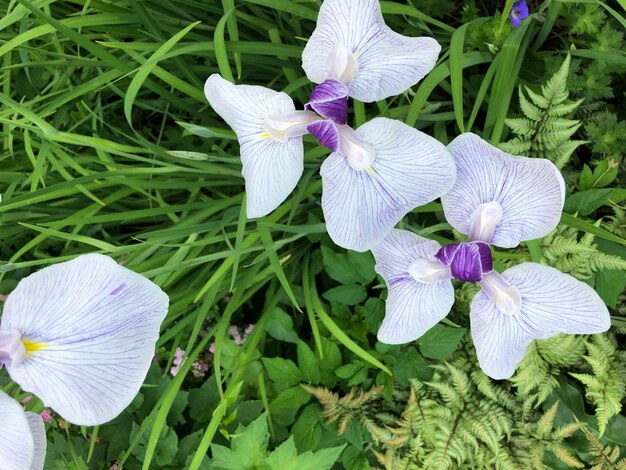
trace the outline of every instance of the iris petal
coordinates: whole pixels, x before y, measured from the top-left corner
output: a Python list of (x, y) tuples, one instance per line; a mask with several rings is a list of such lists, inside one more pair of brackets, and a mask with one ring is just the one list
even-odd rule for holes
[(314, 88), (309, 101), (305, 105), (305, 109), (314, 111), (321, 116), (332, 121), (337, 124), (342, 125), (346, 124), (348, 115), (348, 89), (344, 84), (336, 80), (327, 80)]
[(415, 281), (408, 271), (410, 265), (418, 259), (424, 259), (436, 262), (435, 254), (441, 246), (436, 242), (426, 239), (407, 231), (394, 229), (382, 242), (372, 249), (376, 262), (376, 270), (385, 280), (388, 290), (385, 318), (378, 333), (378, 340), (387, 344), (400, 344), (409, 342), (419, 338), (448, 314), (454, 302), (454, 293), (452, 284), (449, 278), (427, 283)]
[[(434, 39), (423, 37), (406, 37), (394, 32), (385, 25), (378, 0), (325, 0), (320, 9), (316, 27), (303, 52), (303, 68), (311, 81), (321, 83), (330, 78), (340, 79), (342, 75), (351, 78), (348, 84), (350, 96), (365, 102), (377, 101), (403, 92), (423, 78), (435, 66), (441, 47)], [(342, 50), (353, 56), (352, 61), (356, 61), (356, 66), (345, 60), (341, 61), (333, 60), (337, 50)], [(333, 69), (338, 62), (344, 64), (354, 70), (347, 74)]]
[(303, 172), (304, 149), (301, 137), (294, 137), (281, 140), (270, 136), (266, 122), (268, 118), (294, 112), (295, 106), (290, 97), (284, 93), (258, 86), (234, 85), (215, 74), (208, 78), (204, 91), (211, 106), (228, 124), (236, 133), (239, 141), (247, 198), (247, 217), (252, 218), (262, 217), (276, 209), (289, 195), (295, 187)]
[(375, 158), (370, 171), (360, 171), (352, 168), (345, 157), (337, 153), (331, 154), (324, 162), (321, 168), (323, 183), (322, 206), (328, 232), (335, 243), (345, 248), (361, 251), (366, 251), (381, 241), (402, 218), (411, 210), (435, 199), (447, 191), (453, 185), (455, 174), (454, 163), (443, 145), (431, 137), (398, 121), (384, 118), (376, 118), (357, 129), (356, 134), (366, 143), (374, 148)]
[(507, 315), (500, 312), (495, 303), (481, 290), (472, 301), (470, 315), (472, 335), (481, 368), (486, 374), (495, 379), (505, 379), (512, 376), (518, 363), (524, 356), (526, 348), (532, 340), (551, 337), (559, 333), (576, 334), (590, 334), (604, 332), (610, 327), (610, 318), (608, 310), (598, 295), (590, 286), (553, 268), (535, 263), (523, 263), (503, 272), (502, 276), (520, 291), (522, 300), (519, 314)]
[(4, 331), (19, 331), (27, 345), (27, 354), (23, 363), (16, 367), (8, 366), (9, 375), (25, 390), (34, 393), (69, 422), (84, 425), (97, 425), (113, 419), (127, 407), (137, 394), (144, 380), (153, 357), (161, 323), (167, 313), (168, 297), (155, 284), (103, 255), (90, 254), (80, 256), (70, 261), (45, 268), (22, 280), (6, 301), (0, 327)]
[(38, 414), (26, 412), (26, 416), (33, 439), (34, 443), (34, 452), (33, 461), (31, 466), (31, 470), (42, 470), (44, 467), (47, 445), (45, 426), (42, 417)]
[(340, 137), (337, 126), (333, 121), (327, 120), (321, 120), (323, 121), (318, 121), (311, 124), (307, 127), (307, 131), (311, 134), (324, 146), (335, 152), (339, 151), (340, 145)]
[[(482, 205), (494, 201), (499, 204), (502, 214), (490, 239), (484, 241), (505, 248), (515, 247), (522, 241), (540, 238), (551, 232), (557, 225), (560, 219), (565, 196), (564, 181), (557, 168), (548, 160), (512, 156), (492, 146), (474, 134), (466, 133), (456, 138), (448, 147), (456, 162), (457, 170), (457, 181), (452, 190), (442, 197), (443, 208), (447, 220), (455, 229), (465, 234), (469, 234), (472, 215)], [(480, 232), (491, 233), (484, 228)]]
[(0, 390), (0, 462), (2, 470), (23, 470), (32, 468), (34, 451), (35, 447), (28, 420), (24, 411), (19, 403)]

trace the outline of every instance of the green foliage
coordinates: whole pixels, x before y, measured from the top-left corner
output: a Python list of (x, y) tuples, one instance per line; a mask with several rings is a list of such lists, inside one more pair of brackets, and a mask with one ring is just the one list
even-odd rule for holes
[(527, 414), (532, 409), (544, 403), (548, 398), (560, 385), (559, 379), (562, 372), (574, 366), (580, 362), (582, 356), (586, 350), (583, 338), (579, 336), (565, 335), (558, 335), (550, 339), (533, 341), (527, 350), (524, 358), (518, 368), (517, 372), (511, 381), (521, 395), (527, 397), (524, 402), (524, 410)]
[(585, 142), (571, 139), (581, 125), (581, 121), (565, 118), (572, 115), (581, 104), (583, 100), (573, 101), (568, 99), (567, 77), (569, 72), (570, 56), (568, 55), (559, 69), (541, 88), (541, 93), (537, 93), (526, 87), (526, 94), (519, 88), (519, 102), (524, 118), (508, 118), (505, 122), (512, 130), (516, 137), (500, 145), (502, 149), (515, 155), (523, 155), (550, 159), (561, 169), (569, 160), (574, 151)]
[(600, 433), (603, 434), (610, 419), (621, 411), (622, 407), (621, 403), (626, 395), (626, 366), (624, 362), (626, 352), (617, 352), (615, 339), (609, 336), (596, 335), (587, 344), (588, 355), (584, 356), (585, 361), (591, 366), (592, 374), (571, 374), (585, 385), (587, 398), (594, 404)]
[(345, 446), (341, 446), (315, 451), (308, 451), (298, 454), (293, 435), (271, 452), (267, 451), (269, 436), (267, 416), (262, 414), (246, 427), (240, 425), (235, 435), (231, 436), (231, 448), (212, 444), (213, 459), (208, 468), (219, 470), (270, 470), (278, 468), (289, 470), (330, 470), (339, 457)]
[(604, 269), (613, 269), (626, 270), (626, 259), (612, 254), (605, 253), (599, 250), (593, 234), (585, 233), (580, 239), (576, 238), (576, 231), (570, 228), (562, 227), (543, 239), (542, 246), (542, 259), (547, 264), (580, 279), (590, 278), (594, 273)]
[(571, 26), (570, 30), (572, 34), (590, 34), (597, 33), (605, 22), (607, 16), (598, 4), (590, 3), (586, 3), (582, 4), (569, 6), (568, 19)]
[[(231, 129), (207, 104), (201, 88), (208, 74), (230, 69), (235, 81), (287, 91), (301, 109), (313, 88), (301, 68), (302, 41), (312, 32), (320, 1), (136, 0), (77, 2), (2, 2), (0, 20), (0, 141), (0, 294), (10, 293), (19, 280), (37, 268), (91, 251), (105, 253), (158, 283), (172, 298), (152, 367), (138, 397), (119, 418), (96, 429), (71, 426), (54, 416), (49, 425), (46, 470), (156, 469), (264, 468), (399, 468), (442, 469), (625, 468), (624, 368), (626, 363), (626, 252), (618, 240), (626, 238), (624, 199), (626, 139), (624, 17), (620, 2), (528, 2), (532, 16), (515, 29), (500, 10), (506, 2), (438, 1), (383, 2), (385, 20), (393, 30), (411, 36), (432, 36), (443, 46), (436, 69), (404, 94), (374, 103), (352, 105), (362, 121), (382, 115), (403, 120), (445, 143), (458, 136), (460, 125), (496, 143), (508, 123), (513, 138), (501, 146), (513, 154), (550, 158), (562, 167), (567, 193), (564, 222), (550, 235), (532, 244), (494, 252), (497, 270), (531, 260), (552, 266), (592, 285), (612, 312), (612, 331), (594, 336), (562, 335), (532, 342), (511, 381), (492, 381), (480, 371), (470, 335), (469, 307), (479, 285), (455, 282), (455, 304), (449, 318), (412, 344), (399, 346), (377, 343), (376, 334), (384, 315), (386, 288), (376, 275), (372, 255), (337, 249), (326, 235), (320, 203), (319, 167), (327, 153), (305, 137), (305, 175), (293, 194), (273, 213), (257, 222), (246, 221), (238, 143)], [(440, 204), (433, 202), (407, 215), (400, 226), (442, 242), (462, 239), (447, 225)], [(0, 387), (20, 400), (27, 396), (0, 370)], [(172, 376), (176, 348), (184, 349), (186, 360)], [(35, 397), (26, 408), (40, 413), (44, 406)]]
[[(374, 395), (352, 393), (340, 399), (330, 391), (319, 389), (314, 393), (324, 406), (324, 415), (333, 420), (343, 416), (352, 416), (356, 410), (362, 427), (371, 435), (377, 448), (377, 461), (387, 469), (450, 468), (460, 469), (479, 468), (489, 464), (505, 469), (526, 468), (542, 469), (546, 451), (553, 453), (558, 459), (574, 468), (583, 468), (582, 464), (566, 446), (565, 440), (584, 427), (584, 423), (573, 423), (558, 427), (554, 425), (558, 404), (554, 404), (543, 414), (534, 413), (530, 416), (525, 416), (519, 406), (521, 400), (499, 385), (495, 384), (479, 371), (469, 373), (451, 364), (438, 366), (432, 382), (412, 381), (404, 410), (397, 417), (384, 413), (372, 414)], [(336, 404), (342, 400), (353, 402), (348, 415)], [(339, 432), (345, 432), (346, 427), (340, 425)]]
[(598, 119), (597, 123), (592, 122), (585, 126), (586, 131), (592, 146), (593, 152), (605, 155), (614, 155), (621, 158), (626, 152), (626, 121), (618, 121), (617, 117), (614, 113), (608, 112), (604, 112)]
[(626, 457), (620, 459), (620, 448), (617, 446), (603, 445), (595, 435), (584, 427), (582, 430), (585, 436), (591, 445), (590, 453), (593, 455), (590, 470), (622, 470), (626, 469)]

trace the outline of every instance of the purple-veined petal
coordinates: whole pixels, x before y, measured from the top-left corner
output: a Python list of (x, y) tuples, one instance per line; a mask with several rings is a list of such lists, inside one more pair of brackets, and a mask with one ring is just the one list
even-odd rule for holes
[(402, 93), (422, 79), (434, 66), (437, 60), (441, 47), (435, 39), (423, 37), (406, 37), (395, 32), (385, 25), (378, 0), (325, 0), (320, 9), (316, 27), (303, 52), (303, 68), (311, 81), (321, 83), (328, 79), (342, 80), (349, 88), (350, 97), (367, 102), (375, 101)]
[(478, 241), (469, 243), (477, 246), (479, 253), (481, 264), (481, 268), (483, 273), (487, 273), (493, 271), (493, 263), (491, 250), (488, 243)]
[[(235, 85), (216, 74), (209, 76), (204, 88), (205, 94), (212, 107), (236, 133), (239, 141), (247, 199), (247, 218), (256, 218), (264, 216), (276, 209), (292, 192), (301, 176), (303, 171), (304, 150), (301, 136), (305, 131), (306, 126), (316, 117), (295, 111), (294, 104), (289, 95), (259, 86)], [(294, 133), (296, 137), (288, 137)], [(274, 127), (275, 132), (269, 132)], [(288, 118), (281, 120), (281, 116)]]
[(548, 338), (559, 333), (574, 334), (592, 334), (606, 331), (610, 326), (609, 312), (601, 299), (590, 286), (553, 268), (535, 263), (523, 263), (503, 272), (502, 275), (509, 284), (517, 288), (522, 296), (519, 314), (507, 314), (500, 311), (493, 300), (482, 289), (472, 300), (470, 315), (472, 336), (481, 368), (486, 374), (495, 379), (505, 379), (512, 376), (518, 363), (524, 356), (526, 348), (532, 340)]
[(333, 121), (327, 120), (317, 121), (311, 124), (307, 127), (307, 131), (311, 134), (324, 146), (335, 152), (339, 151), (340, 145), (340, 138), (337, 126)]
[(311, 95), (309, 102), (305, 104), (305, 110), (314, 111), (321, 116), (332, 121), (337, 124), (341, 125), (346, 124), (348, 115), (348, 89), (344, 84), (339, 81), (330, 79), (315, 87)]
[(488, 244), (484, 242), (464, 242), (462, 243), (455, 243), (444, 246), (435, 255), (440, 262), (450, 267), (452, 276), (457, 279), (469, 282), (478, 282), (482, 280), (484, 273), (492, 271), (492, 263), (491, 252)]
[(458, 248), (450, 265), (452, 275), (457, 279), (469, 282), (479, 282), (482, 278), (482, 266), (480, 253), (477, 246), (466, 243), (462, 243)]
[[(551, 232), (557, 225), (560, 219), (565, 196), (564, 180), (558, 170), (549, 160), (536, 158), (517, 157), (506, 153), (492, 146), (474, 134), (466, 133), (456, 138), (448, 147), (456, 162), (457, 172), (456, 183), (450, 191), (442, 197), (443, 208), (447, 220), (455, 229), (465, 234), (475, 233), (488, 234), (483, 241), (505, 248), (515, 247), (522, 241), (540, 238)], [(481, 219), (479, 212), (494, 214), (486, 218), (496, 226), (491, 228), (472, 229), (472, 224), (478, 224)]]
[(357, 129), (356, 133), (363, 141), (374, 149), (375, 158), (369, 170), (356, 170), (350, 166), (347, 158), (337, 152), (332, 154), (322, 163), (321, 172), (323, 183), (322, 206), (328, 232), (335, 243), (345, 248), (361, 251), (366, 251), (380, 242), (409, 211), (435, 199), (447, 191), (453, 185), (455, 174), (454, 163), (443, 145), (431, 137), (399, 121), (383, 118), (376, 118)]
[(454, 291), (449, 277), (427, 283), (416, 281), (409, 272), (411, 264), (420, 259), (436, 262), (435, 254), (441, 246), (436, 242), (426, 239), (407, 231), (394, 229), (384, 240), (372, 249), (376, 262), (376, 270), (385, 280), (388, 290), (385, 318), (378, 334), (378, 340), (387, 344), (400, 344), (409, 342), (419, 338), (448, 314), (454, 302)]
[(3, 470), (24, 470), (31, 469), (33, 462), (35, 445), (27, 417), (21, 405), (13, 399), (0, 390), (0, 468)]
[(42, 418), (39, 414), (29, 412), (25, 412), (26, 416), (34, 443), (34, 450), (33, 461), (31, 466), (31, 470), (41, 470), (44, 468), (47, 446), (47, 442), (44, 422)]
[(27, 354), (23, 363), (16, 367), (7, 366), (11, 378), (26, 391), (32, 392), (69, 422), (82, 425), (96, 425), (112, 420), (131, 403), (142, 385), (153, 357), (161, 323), (167, 313), (168, 297), (159, 287), (144, 277), (118, 264), (107, 256), (96, 254), (81, 255), (70, 261), (47, 267), (23, 279), (7, 298), (0, 326), (2, 331), (18, 331), (26, 345)]

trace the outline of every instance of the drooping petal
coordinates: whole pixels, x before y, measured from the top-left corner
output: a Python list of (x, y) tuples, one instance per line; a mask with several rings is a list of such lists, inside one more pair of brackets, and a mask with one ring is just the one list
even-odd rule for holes
[[(560, 219), (565, 196), (565, 190), (563, 178), (556, 167), (547, 159), (516, 157), (508, 154), (492, 146), (474, 134), (466, 133), (456, 138), (448, 147), (456, 162), (457, 170), (457, 180), (452, 190), (442, 197), (444, 212), (447, 220), (455, 229), (465, 234), (489, 234), (480, 240), (505, 248), (515, 247), (522, 241), (540, 238), (551, 232), (557, 225)], [(490, 230), (485, 227), (472, 230), (472, 224), (481, 224), (483, 219), (478, 212), (492, 214), (485, 218), (496, 226)]]
[(436, 263), (435, 254), (441, 246), (436, 242), (426, 239), (407, 231), (394, 229), (382, 242), (372, 249), (376, 262), (376, 270), (385, 280), (388, 290), (385, 318), (378, 333), (378, 340), (387, 344), (400, 344), (413, 341), (425, 333), (448, 314), (454, 302), (454, 293), (449, 273), (432, 282), (417, 282), (409, 272), (411, 264), (420, 259)]
[(305, 109), (315, 112), (321, 116), (332, 121), (337, 124), (341, 125), (346, 124), (348, 115), (348, 88), (340, 81), (331, 79), (326, 81), (315, 87), (311, 95), (309, 102), (305, 104)]
[(113, 419), (127, 407), (134, 398), (143, 382), (153, 357), (161, 323), (167, 313), (168, 297), (159, 287), (144, 277), (119, 265), (109, 257), (97, 254), (81, 255), (70, 261), (47, 267), (21, 280), (6, 301), (0, 327), (4, 331), (19, 331), (27, 351), (24, 362), (18, 366), (7, 365), (10, 376), (24, 389), (35, 394), (69, 422), (84, 425), (97, 425)]
[(340, 147), (340, 138), (337, 126), (333, 121), (327, 120), (317, 121), (311, 124), (307, 128), (308, 132), (314, 136), (319, 142), (322, 145), (334, 152), (338, 151)]
[(394, 32), (385, 25), (378, 0), (325, 0), (320, 9), (316, 27), (303, 52), (303, 68), (311, 81), (321, 83), (328, 79), (342, 80), (349, 88), (350, 97), (366, 102), (377, 101), (403, 92), (423, 78), (435, 66), (441, 47), (435, 39), (423, 37), (406, 37)]
[(551, 337), (559, 333), (574, 334), (592, 334), (606, 331), (610, 326), (609, 312), (601, 299), (590, 286), (553, 268), (535, 263), (523, 263), (501, 273), (507, 282), (518, 289), (521, 295), (520, 313), (508, 315), (500, 311), (493, 300), (482, 289), (472, 301), (470, 315), (472, 335), (481, 367), (486, 374), (495, 379), (505, 379), (512, 376), (518, 363), (524, 356), (525, 350), (532, 340)]
[(24, 411), (20, 404), (0, 390), (0, 468), (3, 470), (24, 470), (32, 468), (34, 451), (35, 447), (28, 420)]
[(236, 133), (239, 141), (247, 198), (247, 218), (255, 218), (264, 216), (271, 212), (283, 202), (294, 189), (303, 172), (303, 145), (301, 136), (305, 131), (306, 126), (315, 120), (314, 116), (295, 111), (294, 104), (289, 95), (259, 86), (235, 85), (215, 74), (209, 77), (204, 88), (206, 97), (213, 108)]
[(443, 145), (431, 137), (398, 121), (384, 118), (376, 118), (357, 129), (356, 134), (368, 145), (373, 147), (375, 158), (369, 170), (356, 170), (349, 163), (349, 159), (338, 153), (331, 154), (322, 164), (321, 171), (323, 183), (322, 206), (328, 232), (335, 243), (345, 248), (361, 251), (365, 251), (373, 247), (385, 237), (402, 217), (416, 207), (431, 201), (445, 193), (453, 184), (455, 175), (454, 163)]
[(26, 416), (33, 439), (34, 443), (34, 452), (33, 461), (31, 466), (31, 470), (42, 470), (44, 467), (47, 446), (47, 442), (44, 422), (41, 416), (38, 414), (26, 412)]

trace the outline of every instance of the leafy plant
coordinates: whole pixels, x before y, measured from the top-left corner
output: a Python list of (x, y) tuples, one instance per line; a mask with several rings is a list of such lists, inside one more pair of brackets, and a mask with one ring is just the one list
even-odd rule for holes
[(525, 155), (550, 159), (558, 168), (562, 168), (569, 160), (574, 151), (586, 141), (570, 140), (582, 124), (581, 121), (566, 118), (574, 113), (584, 100), (570, 101), (567, 85), (567, 78), (569, 73), (570, 59), (569, 54), (559, 69), (541, 88), (541, 93), (534, 92), (529, 87), (525, 87), (525, 93), (519, 88), (519, 105), (525, 117), (519, 118), (508, 118), (505, 122), (512, 130), (516, 137), (500, 145), (502, 149), (515, 155)]

